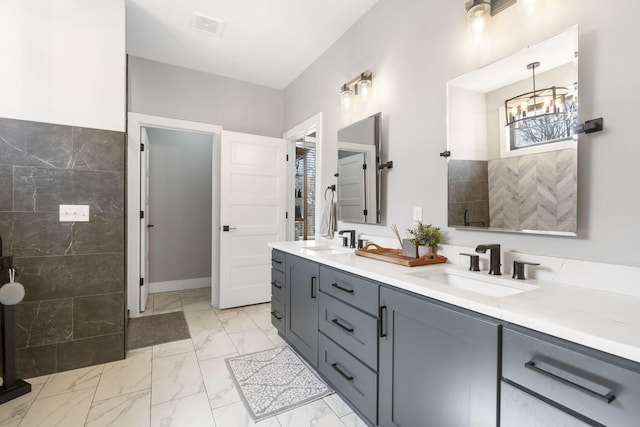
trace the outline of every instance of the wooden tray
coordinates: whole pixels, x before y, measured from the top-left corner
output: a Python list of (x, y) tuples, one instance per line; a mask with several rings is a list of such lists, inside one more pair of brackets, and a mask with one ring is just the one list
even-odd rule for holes
[(367, 257), (410, 267), (441, 263), (447, 262), (447, 258), (443, 256), (431, 253), (427, 253), (420, 257), (414, 258), (402, 255), (402, 250), (396, 249), (384, 248), (373, 243), (369, 243), (363, 248), (355, 251), (356, 255)]

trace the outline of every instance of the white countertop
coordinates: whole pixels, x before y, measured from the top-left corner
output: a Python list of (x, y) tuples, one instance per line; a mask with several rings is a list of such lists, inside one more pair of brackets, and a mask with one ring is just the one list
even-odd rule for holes
[(640, 298), (636, 297), (542, 280), (530, 279), (523, 282), (504, 275), (496, 279), (511, 282), (513, 286), (536, 285), (536, 289), (505, 297), (493, 297), (419, 278), (415, 274), (451, 271), (481, 280), (495, 280), (496, 276), (488, 276), (486, 271), (473, 272), (454, 264), (439, 264), (417, 267), (407, 267), (359, 256), (352, 252), (335, 254), (328, 251), (315, 251), (307, 248), (317, 246), (327, 246), (327, 241), (269, 242), (270, 247), (399, 288), (495, 318), (535, 330), (640, 363)]

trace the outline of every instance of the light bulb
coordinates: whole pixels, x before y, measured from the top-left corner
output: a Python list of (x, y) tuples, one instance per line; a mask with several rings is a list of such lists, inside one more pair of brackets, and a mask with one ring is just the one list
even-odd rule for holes
[(348, 111), (351, 109), (353, 92), (350, 88), (345, 85), (341, 90), (341, 110), (344, 111)]
[(487, 2), (483, 2), (470, 7), (467, 11), (468, 31), (476, 40), (480, 37), (484, 31), (486, 26), (486, 21), (490, 15), (491, 9), (491, 4)]
[(531, 18), (535, 14), (536, 6), (536, 0), (518, 0), (518, 15), (524, 18)]
[(472, 32), (475, 34), (479, 34), (483, 32), (485, 25), (485, 18), (483, 14), (480, 13), (478, 14), (472, 18)]
[(369, 97), (372, 84), (371, 85), (371, 80), (363, 79), (358, 82), (358, 94), (363, 102), (367, 102)]

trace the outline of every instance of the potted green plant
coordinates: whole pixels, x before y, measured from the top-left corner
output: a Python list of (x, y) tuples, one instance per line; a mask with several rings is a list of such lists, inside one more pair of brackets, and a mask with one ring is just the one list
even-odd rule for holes
[(421, 256), (427, 253), (437, 253), (438, 246), (441, 242), (441, 232), (439, 227), (435, 227), (431, 224), (423, 224), (422, 222), (418, 222), (415, 228), (407, 230), (414, 237), (408, 241), (414, 245), (418, 246), (418, 255)]

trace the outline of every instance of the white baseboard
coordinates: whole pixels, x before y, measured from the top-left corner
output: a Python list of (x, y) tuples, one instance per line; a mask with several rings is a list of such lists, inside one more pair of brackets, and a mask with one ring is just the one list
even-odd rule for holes
[(211, 277), (206, 277), (204, 278), (199, 278), (158, 282), (150, 282), (148, 285), (150, 294), (156, 293), (187, 290), (202, 288), (211, 288)]

